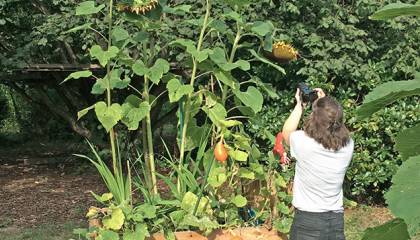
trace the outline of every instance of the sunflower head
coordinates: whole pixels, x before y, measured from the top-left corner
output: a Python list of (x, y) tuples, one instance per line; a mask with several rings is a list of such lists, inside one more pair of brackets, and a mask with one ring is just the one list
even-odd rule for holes
[(158, 0), (133, 0), (129, 2), (127, 1), (123, 1), (117, 4), (117, 10), (120, 11), (129, 12), (134, 13), (138, 15), (140, 14), (144, 14), (154, 9), (158, 4)]
[(297, 50), (293, 48), (293, 46), (282, 41), (280, 42), (278, 42), (273, 45), (272, 52), (275, 58), (280, 61), (285, 62), (287, 62), (297, 60), (298, 55), (298, 51)]

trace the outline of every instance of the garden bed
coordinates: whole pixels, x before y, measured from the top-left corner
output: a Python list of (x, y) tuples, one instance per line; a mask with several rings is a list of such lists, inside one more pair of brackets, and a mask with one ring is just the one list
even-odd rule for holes
[[(288, 240), (287, 236), (274, 230), (270, 230), (264, 227), (244, 227), (240, 228), (225, 230), (221, 230), (221, 229), (213, 231), (210, 235), (206, 237), (196, 232), (190, 231), (180, 232), (176, 232), (175, 235), (177, 240), (253, 240), (257, 239), (272, 240)], [(164, 234), (158, 233), (153, 235), (148, 240), (165, 240)]]

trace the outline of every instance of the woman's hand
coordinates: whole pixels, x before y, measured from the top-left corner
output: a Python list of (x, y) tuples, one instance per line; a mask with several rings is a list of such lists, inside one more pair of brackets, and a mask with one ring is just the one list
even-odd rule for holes
[(297, 106), (303, 107), (304, 105), (302, 102), (300, 91), (300, 90), (298, 87), (295, 94), (296, 103), (296, 107)]
[(313, 89), (317, 92), (318, 98), (322, 98), (326, 96), (326, 95), (322, 89), (320, 88), (315, 88)]

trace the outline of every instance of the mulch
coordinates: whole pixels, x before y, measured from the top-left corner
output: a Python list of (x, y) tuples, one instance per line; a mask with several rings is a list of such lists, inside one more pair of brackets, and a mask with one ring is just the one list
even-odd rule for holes
[(6, 163), (0, 164), (0, 199), (1, 203), (0, 214), (0, 227), (6, 227), (11, 226), (20, 228), (35, 227), (46, 223), (51, 224), (62, 224), (68, 222), (86, 222), (85, 215), (89, 207), (98, 205), (90, 192), (92, 191), (98, 194), (104, 193), (106, 190), (98, 174), (94, 170), (82, 171), (84, 174), (74, 174), (75, 164), (41, 165), (30, 165), (22, 163), (14, 164)]

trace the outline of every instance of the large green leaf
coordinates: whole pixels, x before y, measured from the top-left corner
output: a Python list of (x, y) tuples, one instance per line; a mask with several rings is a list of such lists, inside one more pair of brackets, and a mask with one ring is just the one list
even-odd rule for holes
[(104, 203), (112, 199), (113, 198), (113, 194), (111, 193), (105, 193), (100, 196), (96, 194), (93, 192), (90, 193), (95, 197), (95, 199), (98, 201), (102, 203)]
[(233, 198), (232, 198), (231, 202), (237, 207), (242, 207), (246, 206), (247, 202), (247, 199), (241, 195), (238, 195)]
[(184, 217), (179, 225), (187, 227), (190, 226), (195, 227), (201, 230), (202, 231), (207, 231), (218, 228), (220, 226), (219, 225), (216, 221), (212, 220), (207, 216), (201, 217), (203, 218), (198, 218), (195, 216), (191, 214), (189, 214), (185, 216)]
[(93, 106), (90, 106), (84, 109), (80, 110), (77, 114), (78, 118), (76, 119), (79, 120), (91, 110), (94, 109), (95, 105), (91, 105)]
[(406, 159), (412, 156), (419, 155), (420, 155), (420, 124), (417, 124), (417, 125), (411, 128), (407, 129), (404, 130), (399, 133), (396, 138), (396, 148), (405, 159)]
[(106, 65), (111, 59), (116, 57), (119, 51), (118, 47), (112, 46), (106, 51), (102, 50), (102, 48), (98, 45), (94, 45), (90, 50), (90, 54), (92, 58), (96, 58), (102, 66), (106, 66)]
[(207, 114), (213, 123), (217, 125), (220, 125), (220, 120), (225, 120), (227, 114), (226, 110), (222, 104), (218, 103), (216, 103), (213, 107), (209, 108), (207, 107), (203, 107), (203, 109)]
[(404, 16), (408, 15), (415, 16), (420, 16), (420, 5), (416, 5), (401, 3), (393, 3), (388, 5), (387, 5), (378, 11), (373, 14), (373, 15), (369, 17), (374, 20), (385, 20), (393, 18), (400, 16)]
[(110, 230), (103, 229), (99, 231), (99, 236), (94, 240), (120, 240), (119, 235), (118, 233)]
[(418, 73), (415, 80), (401, 81), (395, 81), (387, 82), (378, 86), (369, 93), (365, 98), (364, 102), (357, 110), (357, 114), (360, 119), (366, 118), (375, 112), (394, 102), (395, 101), (404, 97), (415, 95), (420, 95), (420, 74)]
[(270, 98), (277, 99), (280, 97), (277, 93), (274, 87), (270, 84), (262, 82), (261, 79), (255, 76), (256, 77), (251, 78), (250, 80), (257, 85), (260, 89), (264, 91), (268, 94)]
[(122, 106), (122, 122), (127, 126), (129, 130), (134, 130), (138, 129), (139, 125), (139, 122), (145, 118), (149, 112), (150, 110), (150, 106), (148, 102), (141, 102), (141, 98), (140, 100), (137, 96), (131, 95), (129, 96), (128, 96), (125, 102)]
[(219, 121), (221, 125), (222, 126), (226, 128), (229, 128), (235, 126), (242, 125), (242, 122), (241, 122), (237, 120), (221, 120)]
[(216, 77), (219, 81), (233, 89), (239, 89), (239, 84), (233, 76), (228, 72), (220, 71), (216, 71), (215, 74)]
[(411, 157), (402, 164), (392, 179), (393, 184), (390, 189), (385, 195), (386, 201), (392, 213), (397, 217), (404, 219), (404, 220), (408, 226), (408, 231), (412, 237), (420, 228), (420, 159), (420, 155), (417, 156)]
[(273, 67), (280, 72), (284, 74), (286, 74), (285, 70), (281, 67), (273, 63), (267, 59), (259, 55), (254, 51), (256, 50), (250, 49), (249, 52), (254, 56), (256, 60), (260, 61)]
[(215, 188), (220, 187), (227, 179), (226, 171), (225, 167), (214, 167), (216, 168), (212, 168), (209, 174), (208, 181), (209, 185)]
[(123, 213), (122, 209), (118, 208), (113, 208), (111, 214), (107, 216), (104, 217), (102, 222), (103, 222), (104, 227), (107, 229), (117, 230), (121, 229), (122, 226), (124, 222), (125, 217)]
[[(92, 89), (91, 93), (94, 94), (103, 94), (109, 86), (111, 90), (115, 88), (119, 89), (123, 89), (127, 87), (130, 84), (131, 80), (126, 74), (124, 78), (125, 79), (121, 79), (121, 75), (122, 71), (121, 69), (113, 69), (110, 74), (108, 74), (104, 77), (97, 80), (93, 86)], [(109, 80), (109, 85), (108, 83)]]
[(153, 83), (158, 84), (160, 80), (163, 76), (163, 74), (167, 73), (169, 71), (170, 67), (169, 63), (165, 60), (160, 58), (158, 59), (157, 59), (153, 66), (149, 69), (149, 73), (148, 74), (150, 79)]
[(71, 74), (64, 79), (61, 83), (63, 83), (71, 79), (87, 78), (88, 77), (92, 76), (92, 72), (88, 70), (83, 70), (85, 71), (79, 71), (71, 73)]
[(249, 70), (250, 68), (250, 63), (247, 61), (243, 60), (239, 60), (233, 63), (228, 62), (226, 59), (225, 53), (223, 49), (219, 47), (217, 47), (213, 49), (213, 51), (209, 54), (211, 60), (220, 67), (223, 71), (228, 72), (236, 68), (239, 68), (245, 71)]
[(216, 30), (221, 33), (225, 32), (228, 28), (228, 27), (224, 21), (218, 19), (214, 19), (214, 20), (210, 22), (208, 26), (210, 27), (208, 28), (212, 28)]
[(407, 231), (407, 226), (403, 220), (401, 219), (394, 219), (382, 225), (372, 228), (368, 228), (365, 232), (363, 236), (362, 240), (406, 240), (410, 239), (410, 238)]
[(104, 4), (98, 5), (100, 6), (95, 7), (95, 1), (84, 1), (86, 2), (81, 2), (76, 8), (76, 15), (88, 15), (97, 13), (106, 6)]
[(212, 54), (210, 54), (210, 58), (215, 64), (219, 65), (224, 64), (228, 62), (226, 58), (225, 51), (220, 47), (215, 47), (213, 50)]
[(148, 73), (148, 69), (143, 62), (144, 61), (138, 60), (133, 64), (132, 69), (133, 71), (136, 75), (143, 76)]
[(203, 136), (206, 132), (208, 129), (208, 125), (205, 124), (201, 126), (198, 126), (196, 120), (193, 116), (188, 123), (187, 131), (185, 147), (185, 151), (190, 151), (196, 148), (197, 147), (199, 147), (202, 142)]
[(250, 170), (246, 168), (242, 168), (244, 167), (240, 168), (238, 172), (238, 176), (242, 178), (253, 180), (255, 179), (255, 173)]
[[(184, 196), (181, 203), (181, 208), (191, 214), (194, 212), (195, 207), (198, 200), (198, 196), (191, 192), (187, 192)], [(211, 214), (212, 213), (210, 201), (207, 197), (202, 197), (198, 205), (197, 211), (197, 215), (201, 215), (203, 213)]]
[(248, 153), (245, 152), (240, 150), (232, 150), (228, 152), (228, 155), (232, 157), (234, 160), (238, 161), (243, 162), (247, 161), (248, 157)]
[(122, 109), (120, 105), (116, 103), (112, 104), (109, 108), (105, 102), (102, 101), (95, 104), (95, 112), (98, 119), (106, 130), (108, 132), (112, 127), (116, 125), (121, 118), (122, 116)]
[(163, 76), (163, 75), (169, 71), (170, 67), (169, 63), (165, 60), (161, 58), (157, 59), (153, 66), (149, 68), (140, 60), (136, 61), (136, 62), (132, 67), (133, 72), (138, 75), (141, 76), (147, 75), (153, 83), (158, 84)]
[(123, 236), (123, 240), (143, 240), (150, 235), (148, 231), (147, 226), (146, 224), (137, 224), (134, 232), (129, 230), (125, 230)]
[(156, 217), (156, 207), (152, 205), (146, 203), (138, 206), (134, 208), (133, 213), (133, 220), (137, 222), (142, 222), (146, 219), (152, 219)]
[(270, 22), (269, 22), (258, 21), (254, 22), (251, 28), (251, 32), (252, 31), (256, 33), (260, 36), (264, 36), (268, 34), (269, 33), (273, 32), (274, 28), (273, 24)]
[(194, 90), (192, 86), (190, 85), (185, 85), (181, 83), (179, 79), (173, 78), (175, 79), (172, 79), (168, 82), (166, 87), (167, 87), (169, 99), (171, 103), (179, 101), (181, 98), (182, 97), (185, 95), (191, 94)]
[(262, 110), (263, 101), (263, 97), (260, 91), (256, 88), (252, 86), (249, 86), (246, 92), (242, 92), (238, 89), (233, 91), (233, 92), (237, 98), (238, 97), (242, 103), (246, 106), (250, 107), (255, 113), (257, 113)]
[(187, 53), (191, 54), (198, 62), (201, 62), (207, 59), (209, 55), (213, 53), (213, 50), (207, 49), (203, 49), (205, 50), (198, 51), (195, 45), (196, 44), (194, 41), (187, 39), (179, 39), (170, 43), (171, 45), (175, 45), (182, 46), (186, 48)]
[[(243, 23), (243, 19), (242, 15), (235, 11), (229, 10), (229, 9), (224, 12), (223, 16), (229, 19), (233, 19), (234, 20), (238, 23), (242, 25)], [(241, 0), (236, 0), (239, 1)]]
[(123, 28), (119, 26), (117, 26), (112, 29), (112, 36), (113, 40), (117, 42), (125, 40), (128, 38), (129, 38), (129, 33)]
[(191, 5), (187, 5), (181, 4), (183, 5), (172, 6), (174, 7), (163, 6), (163, 12), (172, 14), (181, 15), (185, 15), (185, 13), (189, 13), (192, 6)]

